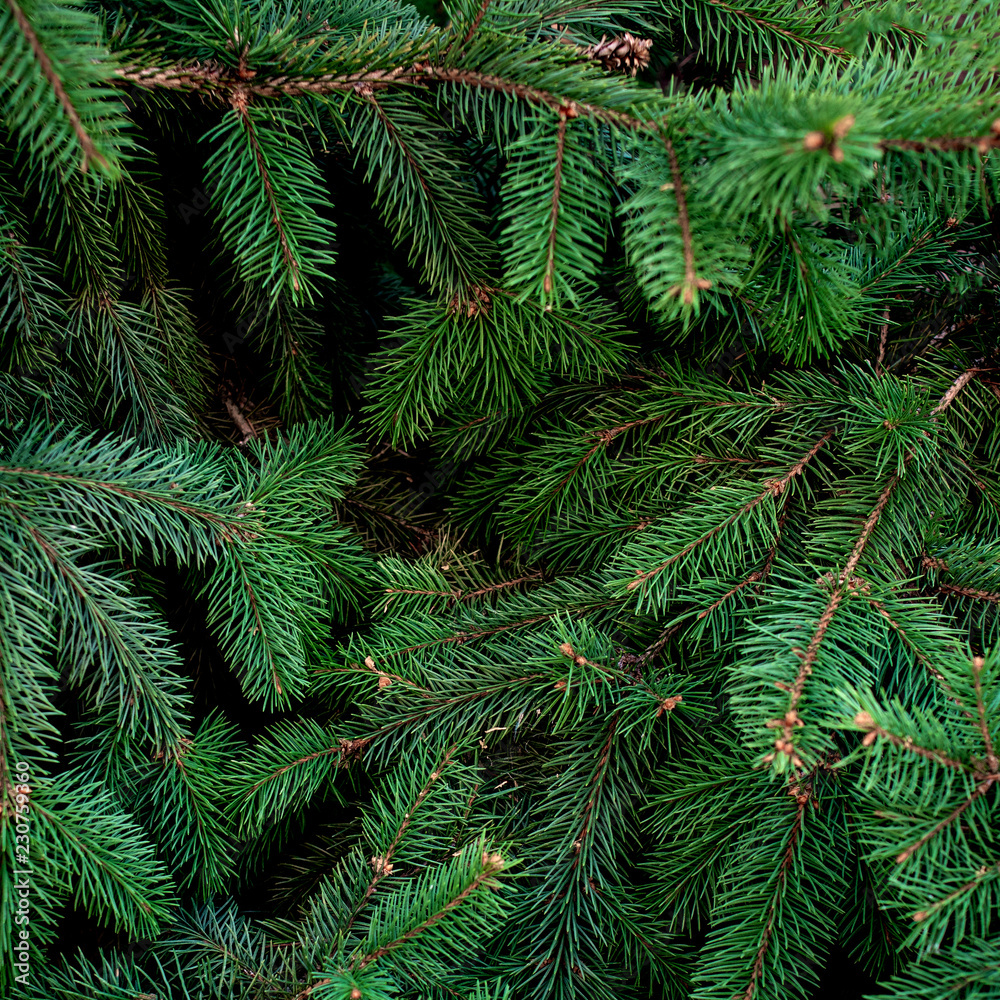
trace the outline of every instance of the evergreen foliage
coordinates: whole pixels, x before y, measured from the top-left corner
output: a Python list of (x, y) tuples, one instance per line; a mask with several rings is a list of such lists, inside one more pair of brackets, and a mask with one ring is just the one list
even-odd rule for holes
[(35, 999), (606, 1000), (615, 997), (769, 1000), (825, 995), (980, 1000), (1000, 995), (1000, 350), (997, 346), (1000, 6), (992, 0), (793, 2), (786, 0), (461, 0), (422, 10), (385, 0), (4, 0), (0, 27), (0, 991)]

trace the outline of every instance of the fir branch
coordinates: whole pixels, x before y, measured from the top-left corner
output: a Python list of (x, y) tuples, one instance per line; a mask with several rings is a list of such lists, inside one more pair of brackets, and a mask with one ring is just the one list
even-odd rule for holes
[(417, 794), (413, 802), (407, 809), (397, 829), (395, 836), (382, 855), (372, 859), (374, 873), (361, 898), (357, 903), (343, 927), (342, 934), (346, 935), (368, 903), (381, 881), (393, 871), (392, 860), (399, 845), (405, 836), (416, 812), (430, 793), (433, 785), (441, 777), (452, 762), (457, 744), (447, 750)]
[(794, 863), (796, 847), (802, 830), (805, 811), (810, 802), (810, 794), (798, 796), (795, 816), (788, 837), (787, 845), (778, 867), (777, 878), (771, 891), (771, 900), (768, 906), (760, 944), (755, 955), (749, 983), (739, 1000), (752, 1000), (758, 983), (763, 975), (764, 965), (775, 930), (778, 900), (782, 895), (788, 875)]
[(687, 555), (764, 502), (767, 498), (780, 496), (792, 480), (803, 472), (808, 464), (828, 441), (834, 436), (835, 430), (831, 429), (826, 432), (798, 462), (794, 464), (781, 479), (768, 481), (760, 493), (716, 526), (687, 545), (658, 566), (646, 571), (636, 571), (636, 579), (627, 583), (626, 590), (633, 590), (656, 576)]
[(300, 266), (290, 247), (281, 212), (276, 200), (270, 174), (257, 137), (253, 122), (248, 113), (246, 99), (242, 90), (235, 87), (232, 97), (232, 104), (239, 116), (248, 139), (262, 187), (270, 212), (270, 218), (278, 237), (284, 262), (291, 274), (293, 292), (298, 293), (300, 289), (298, 274)]
[(125, 132), (130, 124), (121, 113), (121, 105), (112, 99), (107, 84), (113, 72), (103, 41), (99, 17), (69, 0), (8, 0), (0, 6), (0, 113), (29, 158), (28, 168), (42, 184), (59, 179), (75, 156), (79, 170), (83, 175), (94, 165), (102, 176), (114, 180), (121, 178), (120, 157), (133, 145)]
[(897, 474), (889, 478), (867, 520), (844, 568), (841, 572), (835, 588), (825, 608), (818, 621), (805, 653), (798, 649), (794, 650), (802, 661), (797, 676), (791, 685), (782, 685), (789, 695), (788, 708), (784, 717), (770, 720), (767, 724), (769, 728), (778, 728), (782, 731), (775, 741), (775, 751), (765, 756), (764, 761), (774, 760), (777, 754), (783, 754), (796, 768), (804, 765), (795, 750), (793, 739), (795, 727), (803, 724), (799, 718), (798, 707), (804, 692), (807, 680), (813, 672), (820, 648), (832, 620), (844, 597), (850, 592), (854, 571), (875, 528), (900, 478)]
[(947, 906), (963, 895), (970, 892), (982, 884), (984, 880), (997, 876), (1000, 872), (1000, 863), (990, 866), (982, 866), (976, 873), (975, 877), (935, 902), (930, 906), (912, 914), (912, 920), (919, 922), (927, 920), (943, 907)]
[(980, 783), (968, 797), (946, 817), (914, 843), (898, 854), (895, 859), (898, 865), (904, 863), (939, 833), (950, 826), (978, 799), (987, 793), (1000, 775), (994, 775), (993, 777)]
[(965, 763), (940, 751), (926, 748), (916, 743), (909, 737), (901, 737), (885, 729), (865, 710), (856, 714), (854, 721), (858, 728), (866, 733), (863, 743), (870, 745), (878, 738), (882, 738), (892, 745), (953, 770), (968, 774), (971, 770)]
[(762, 571), (754, 571), (745, 579), (732, 588), (708, 607), (700, 612), (697, 617), (696, 622), (701, 620), (716, 610), (730, 598), (739, 592), (745, 587), (752, 583), (756, 583), (762, 579), (764, 575)]
[(109, 167), (109, 162), (85, 128), (80, 115), (65, 88), (57, 70), (21, 7), (13, 0), (5, 0), (14, 20), (38, 63), (39, 67), (67, 118), (83, 153), (83, 158), (79, 168), (86, 173), (90, 164), (94, 162), (106, 168)]
[(675, 149), (671, 140), (663, 131), (658, 129), (667, 151), (671, 172), (671, 188), (677, 205), (677, 216), (681, 231), (685, 277), (684, 283), (668, 290), (667, 295), (680, 296), (684, 305), (689, 306), (693, 304), (697, 290), (706, 290), (712, 286), (712, 281), (698, 277), (695, 264), (691, 228), (684, 183)]
[[(774, 718), (767, 723), (768, 727), (782, 730), (774, 742), (775, 750), (765, 756), (764, 761), (772, 761), (779, 753), (798, 767), (803, 765), (796, 751), (793, 739), (795, 728), (803, 725), (798, 713), (798, 708), (808, 678), (812, 673), (817, 660), (821, 644), (840, 605), (851, 589), (855, 571), (869, 540), (901, 478), (900, 474), (894, 474), (888, 480), (866, 521), (846, 563), (838, 578), (837, 584), (818, 622), (805, 652), (797, 649), (796, 654), (802, 659), (799, 671), (791, 685), (781, 685), (789, 694), (788, 708), (783, 718)], [(962, 390), (979, 371), (971, 367), (958, 376), (931, 412), (934, 420), (951, 405)], [(903, 461), (904, 470), (910, 463), (916, 453), (911, 449), (906, 452)]]
[(663, 420), (662, 415), (635, 420), (615, 427), (588, 432), (587, 436), (596, 438), (596, 442), (575, 464), (563, 479), (550, 491), (549, 496), (554, 496), (562, 491), (580, 471), (584, 468), (591, 458), (601, 450), (606, 449), (620, 435), (636, 427), (655, 425)]
[(353, 740), (341, 739), (337, 744), (301, 757), (287, 764), (281, 766), (265, 777), (254, 783), (248, 791), (248, 795), (258, 791), (270, 782), (278, 780), (283, 774), (294, 769), (308, 764), (315, 760), (328, 756), (333, 755), (343, 758), (357, 753), (369, 740), (365, 739)]
[(454, 910), (460, 906), (482, 887), (494, 884), (493, 877), (504, 868), (504, 860), (501, 855), (483, 853), (482, 870), (478, 873), (439, 909), (427, 917), (419, 924), (409, 929), (397, 938), (381, 946), (370, 953), (359, 957), (352, 963), (352, 969), (362, 970), (368, 965), (412, 942), (446, 917)]
[(782, 27), (777, 23), (758, 16), (745, 9), (735, 6), (722, 0), (704, 0), (712, 6), (744, 19), (758, 27), (763, 28), (786, 40), (790, 41), (803, 48), (809, 49), (824, 55), (847, 59), (851, 57), (851, 53), (841, 48), (824, 44), (806, 36), (800, 35)]
[(385, 655), (396, 656), (442, 645), (455, 643), (462, 645), (515, 629), (523, 628), (549, 621), (561, 614), (568, 612), (571, 616), (580, 616), (602, 608), (617, 606), (618, 602), (610, 601), (573, 609), (563, 609), (559, 611), (531, 616), (487, 629), (464, 629), (430, 641), (392, 651)]
[(925, 666), (932, 675), (939, 681), (944, 681), (944, 675), (933, 666), (931, 662), (910, 637), (907, 632), (898, 622), (893, 619), (884, 603), (868, 596), (867, 601), (885, 620), (902, 641), (914, 654), (918, 662)]
[(599, 755), (593, 775), (590, 782), (591, 788), (584, 806), (581, 819), (583, 824), (573, 842), (575, 854), (571, 868), (576, 869), (579, 865), (581, 856), (585, 857), (596, 834), (594, 822), (594, 808), (597, 801), (602, 796), (609, 769), (612, 764), (612, 751), (616, 732), (619, 723), (620, 713), (616, 712), (612, 715), (605, 741)]
[(984, 369), (973, 367), (964, 371), (957, 377), (944, 395), (931, 412), (936, 415), (942, 413), (952, 404), (959, 394), (969, 383), (973, 378)]

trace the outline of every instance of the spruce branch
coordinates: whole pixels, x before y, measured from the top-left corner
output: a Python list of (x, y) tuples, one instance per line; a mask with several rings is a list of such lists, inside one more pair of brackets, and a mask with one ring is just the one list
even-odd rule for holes
[(691, 227), (684, 181), (674, 147), (670, 137), (658, 129), (667, 151), (671, 173), (670, 189), (673, 193), (677, 207), (677, 218), (681, 229), (684, 265), (684, 283), (666, 291), (668, 296), (679, 296), (685, 306), (693, 305), (698, 291), (704, 291), (712, 286), (712, 281), (698, 277), (694, 256)]
[(902, 737), (887, 730), (877, 723), (870, 713), (861, 710), (855, 717), (854, 722), (866, 735), (867, 745), (871, 745), (877, 738), (882, 738), (892, 745), (950, 769), (964, 773), (970, 773), (969, 765), (940, 751), (918, 745), (910, 737)]
[(128, 124), (106, 85), (113, 70), (104, 48), (98, 19), (91, 13), (63, 0), (6, 0), (0, 11), (0, 37), (4, 38), (0, 64), (0, 105), (9, 126), (15, 130), (32, 158), (34, 168), (55, 175), (73, 159), (83, 174), (93, 165), (110, 179), (120, 178), (122, 156), (132, 144), (125, 134)]
[(912, 919), (918, 922), (925, 921), (932, 917), (940, 910), (953, 904), (963, 896), (978, 888), (984, 881), (1000, 876), (1000, 863), (992, 866), (984, 866), (976, 873), (975, 877), (935, 902), (930, 906), (912, 914)]
[(567, 116), (565, 112), (560, 111), (556, 137), (553, 189), (549, 219), (549, 229), (545, 270), (543, 281), (543, 292), (548, 295), (552, 293), (555, 264), (555, 257), (557, 234), (557, 224), (560, 208), (560, 197), (562, 182), (563, 162), (565, 151)]
[(762, 504), (769, 498), (781, 496), (795, 477), (802, 474), (809, 463), (835, 434), (835, 429), (826, 432), (799, 461), (794, 464), (782, 478), (768, 481), (764, 489), (717, 525), (685, 546), (664, 562), (650, 570), (636, 571), (636, 579), (627, 584), (626, 589), (630, 591), (642, 586), (713, 538), (727, 527), (742, 518)]
[(451, 912), (464, 903), (484, 886), (491, 886), (495, 884), (494, 876), (504, 869), (505, 863), (501, 855), (484, 853), (482, 870), (476, 874), (453, 896), (446, 903), (416, 926), (409, 929), (397, 938), (381, 946), (370, 953), (358, 957), (351, 966), (360, 971), (370, 964), (411, 943), (448, 916)]
[(17, 26), (31, 50), (45, 79), (53, 92), (66, 117), (81, 148), (83, 154), (79, 169), (86, 173), (91, 162), (95, 162), (106, 169), (110, 167), (109, 162), (84, 126), (81, 116), (67, 92), (52, 60), (33, 28), (23, 9), (13, 0), (6, 0), (7, 6)]
[(300, 292), (299, 276), (300, 265), (291, 249), (281, 210), (277, 203), (269, 171), (252, 121), (247, 110), (247, 104), (244, 92), (238, 88), (233, 91), (232, 106), (239, 116), (246, 134), (270, 213), (270, 220), (274, 227), (278, 238), (284, 263), (290, 273), (293, 292)]
[[(805, 651), (794, 650), (801, 661), (797, 675), (791, 684), (780, 684), (781, 689), (789, 693), (788, 706), (783, 717), (769, 720), (765, 725), (781, 730), (774, 743), (775, 749), (763, 758), (765, 762), (771, 762), (779, 757), (797, 767), (804, 766), (793, 741), (797, 727), (805, 725), (799, 717), (798, 707), (808, 679), (814, 670), (821, 646), (835, 614), (846, 596), (851, 592), (857, 566), (874, 531), (892, 495), (902, 478), (899, 472), (889, 477), (867, 519), (838, 578), (827, 604), (819, 618), (812, 636)], [(960, 374), (931, 411), (934, 420), (949, 407), (979, 370), (974, 368)], [(915, 456), (914, 450), (909, 449), (904, 456), (902, 466), (904, 471)]]
[(986, 794), (1000, 775), (995, 775), (990, 778), (978, 784), (967, 799), (918, 840), (897, 855), (896, 861), (899, 865), (905, 862), (937, 835), (957, 821), (976, 800)]
[(372, 858), (373, 875), (365, 889), (363, 895), (357, 902), (343, 928), (342, 933), (346, 935), (368, 903), (382, 880), (392, 873), (394, 853), (406, 835), (415, 814), (430, 793), (433, 785), (440, 779), (453, 760), (458, 745), (454, 745), (446, 751), (406, 810), (391, 841), (382, 854)]
[(794, 862), (799, 839), (802, 833), (804, 816), (811, 797), (810, 786), (803, 782), (806, 792), (796, 796), (796, 809), (794, 819), (787, 837), (787, 842), (778, 867), (777, 876), (766, 913), (760, 944), (754, 957), (750, 979), (739, 1000), (753, 1000), (757, 985), (763, 974), (764, 966), (776, 927), (778, 900), (782, 896), (786, 881)]
[(713, 7), (747, 21), (757, 27), (765, 30), (804, 49), (813, 51), (826, 56), (848, 59), (851, 54), (842, 48), (825, 44), (815, 39), (795, 32), (775, 21), (758, 15), (746, 9), (722, 0), (703, 0)]

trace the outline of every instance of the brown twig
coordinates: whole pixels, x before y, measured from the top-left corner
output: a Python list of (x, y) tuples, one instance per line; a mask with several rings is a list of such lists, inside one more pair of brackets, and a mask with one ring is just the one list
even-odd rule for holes
[[(803, 661), (792, 685), (780, 685), (789, 695), (788, 709), (783, 717), (769, 720), (766, 726), (781, 730), (775, 741), (775, 751), (765, 756), (764, 761), (773, 760), (778, 753), (784, 754), (798, 767), (802, 763), (795, 752), (792, 738), (795, 728), (803, 725), (798, 715), (798, 707), (808, 678), (812, 672), (821, 646), (835, 613), (851, 588), (856, 568), (868, 542), (895, 488), (900, 481), (900, 474), (894, 474), (888, 481), (869, 516), (845, 566), (839, 576), (837, 585), (821, 615), (805, 653), (795, 650)], [(935, 418), (950, 406), (979, 369), (971, 368), (960, 374), (931, 412)], [(908, 466), (916, 453), (911, 449), (904, 455), (904, 468)]]
[(1000, 148), (1000, 120), (993, 123), (989, 136), (937, 137), (920, 140), (886, 139), (879, 141), (878, 145), (884, 150), (902, 150), (920, 152), (931, 150), (956, 152), (973, 149), (984, 155), (992, 149)]
[(596, 442), (575, 464), (570, 471), (551, 492), (552, 495), (559, 493), (573, 477), (600, 449), (605, 448), (619, 435), (635, 427), (654, 424), (662, 420), (662, 416), (636, 420), (610, 429), (603, 429), (591, 432), (587, 435), (597, 438)]
[(915, 843), (898, 854), (895, 859), (898, 864), (902, 864), (943, 829), (949, 826), (957, 819), (979, 798), (987, 792), (996, 779), (981, 782), (969, 797)]
[(803, 725), (798, 715), (798, 706), (804, 692), (806, 681), (813, 671), (821, 645), (837, 610), (850, 589), (854, 571), (873, 532), (899, 480), (899, 475), (893, 475), (887, 483), (868, 518), (845, 566), (840, 575), (836, 586), (817, 624), (805, 653), (795, 650), (801, 659), (801, 664), (795, 679), (791, 685), (783, 685), (789, 696), (788, 708), (783, 717), (769, 720), (767, 727), (781, 730), (775, 741), (775, 751), (767, 755), (766, 760), (773, 760), (776, 754), (781, 753), (790, 759), (795, 766), (802, 766), (802, 761), (795, 752), (792, 738), (795, 728)]
[(927, 748), (915, 743), (910, 737), (901, 737), (888, 731), (878, 724), (869, 713), (862, 711), (855, 716), (854, 722), (866, 735), (862, 742), (868, 746), (877, 738), (882, 738), (892, 745), (953, 770), (970, 773), (969, 767), (963, 762), (940, 751)]
[(248, 97), (319, 96), (332, 93), (354, 93), (365, 97), (377, 90), (401, 86), (424, 86), (434, 83), (458, 85), (501, 93), (557, 112), (564, 111), (568, 117), (584, 117), (633, 131), (646, 130), (647, 123), (631, 115), (585, 102), (570, 100), (546, 90), (497, 76), (459, 67), (437, 65), (425, 62), (383, 70), (368, 70), (347, 74), (327, 74), (315, 77), (296, 77), (282, 76), (242, 81), (227, 67), (208, 61), (202, 64), (149, 67), (126, 66), (116, 70), (116, 77), (123, 82), (150, 89), (157, 88), (201, 91), (223, 97), (237, 89)]
[(223, 398), (223, 402), (231, 418), (243, 435), (238, 444), (243, 445), (257, 436), (255, 429), (228, 393), (224, 393)]
[(709, 289), (713, 282), (697, 277), (693, 248), (693, 241), (683, 179), (674, 147), (668, 135), (658, 128), (659, 133), (667, 151), (672, 180), (670, 186), (674, 195), (682, 239), (682, 248), (685, 271), (684, 285), (675, 285), (666, 293), (670, 296), (680, 295), (683, 303), (690, 306), (693, 302), (695, 291)]
[(974, 656), (972, 660), (972, 667), (978, 719), (977, 727), (983, 739), (986, 752), (986, 762), (990, 772), (995, 775), (1000, 768), (990, 732), (989, 726), (986, 716), (985, 704), (983, 695), (981, 674), (985, 664), (984, 658), (980, 656)]
[(881, 378), (884, 374), (883, 366), (886, 351), (890, 312), (887, 306), (883, 311), (883, 323), (880, 330), (879, 351), (876, 363), (876, 374)]
[(470, 41), (477, 30), (492, 0), (482, 0), (479, 8), (462, 42), (463, 47)]
[(993, 592), (966, 587), (954, 584), (942, 583), (937, 588), (939, 592), (945, 592), (976, 599), (988, 601), (994, 603), (1000, 603), (1000, 592)]
[(555, 255), (558, 227), (559, 206), (562, 182), (563, 160), (564, 160), (567, 122), (567, 114), (560, 112), (559, 123), (557, 130), (556, 147), (554, 162), (554, 176), (549, 223), (549, 232), (545, 272), (543, 280), (543, 289), (546, 294), (550, 294), (553, 289), (553, 281), (555, 270)]
[(951, 386), (931, 412), (936, 415), (944, 411), (950, 406), (961, 391), (982, 369), (974, 367), (961, 373), (955, 380)]
[(917, 922), (925, 920), (935, 912), (961, 895), (976, 887), (989, 875), (996, 875), (1000, 870), (1000, 865), (995, 864), (991, 866), (982, 866), (977, 872), (975, 877), (950, 893), (938, 900), (925, 910), (914, 913), (912, 919)]

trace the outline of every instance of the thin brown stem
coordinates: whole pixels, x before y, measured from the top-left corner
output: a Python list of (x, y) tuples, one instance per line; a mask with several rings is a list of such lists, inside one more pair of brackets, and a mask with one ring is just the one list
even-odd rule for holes
[(668, 291), (668, 295), (680, 295), (684, 304), (689, 306), (693, 303), (696, 290), (703, 290), (711, 287), (712, 282), (705, 279), (699, 279), (697, 275), (693, 249), (693, 241), (684, 184), (677, 156), (672, 141), (662, 130), (658, 130), (667, 152), (671, 173), (671, 187), (675, 200), (682, 239), (682, 250), (684, 262), (685, 276), (683, 284), (674, 286)]
[(413, 804), (404, 815), (392, 842), (381, 857), (373, 858), (374, 874), (362, 898), (355, 907), (340, 935), (344, 937), (372, 896), (380, 883), (392, 870), (391, 860), (402, 839), (411, 824), (414, 815), (429, 793), (433, 785), (452, 761), (452, 756), (458, 747), (452, 746), (445, 754), (417, 795)]
[(994, 592), (976, 589), (955, 584), (942, 583), (937, 587), (940, 592), (952, 593), (957, 595), (975, 599), (984, 600), (994, 603), (1000, 603), (1000, 592)]
[(889, 325), (889, 308), (883, 309), (883, 323), (880, 330), (879, 351), (876, 363), (876, 374), (881, 378), (884, 374), (883, 365), (885, 358)]
[(566, 138), (567, 120), (565, 113), (561, 113), (557, 130), (554, 171), (553, 189), (549, 219), (549, 231), (545, 272), (543, 280), (543, 289), (546, 294), (552, 293), (555, 270), (555, 256), (558, 228), (558, 221)]
[(980, 372), (980, 369), (975, 367), (966, 370), (958, 376), (939, 402), (931, 412), (936, 415), (947, 409), (966, 385)]
[(663, 416), (637, 420), (609, 429), (603, 429), (591, 432), (589, 436), (596, 437), (596, 442), (575, 464), (569, 472), (551, 492), (552, 496), (564, 488), (582, 467), (600, 450), (607, 447), (617, 436), (635, 427), (657, 423), (664, 418)]
[(782, 718), (770, 720), (769, 727), (781, 730), (775, 741), (775, 752), (788, 756), (797, 767), (802, 763), (795, 753), (792, 739), (795, 728), (801, 725), (797, 710), (808, 678), (813, 671), (821, 645), (837, 610), (850, 589), (854, 571), (871, 536), (899, 480), (899, 476), (893, 475), (887, 483), (866, 522), (824, 611), (821, 615), (805, 653), (797, 650), (801, 658), (801, 664), (794, 682), (788, 687), (789, 701), (788, 709)]
[(248, 794), (251, 794), (267, 783), (277, 779), (282, 774), (297, 767), (319, 758), (333, 754), (342, 755), (347, 745), (342, 742), (337, 745), (307, 755), (277, 769), (270, 774), (253, 785)]
[(873, 718), (866, 712), (860, 712), (855, 717), (855, 722), (866, 734), (864, 742), (866, 746), (878, 738), (882, 738), (894, 746), (950, 769), (966, 773), (971, 773), (969, 767), (961, 761), (946, 754), (941, 751), (927, 748), (915, 743), (911, 737), (902, 737), (890, 732), (875, 722)]
[(472, 38), (478, 29), (481, 22), (490, 4), (491, 0), (483, 0), (462, 42), (463, 46), (467, 44)]
[(762, 573), (758, 571), (752, 573), (744, 580), (731, 589), (707, 608), (700, 612), (695, 620), (699, 621), (706, 617), (737, 593), (745, 587), (761, 579)]
[(983, 739), (986, 752), (986, 762), (990, 772), (995, 775), (1000, 769), (994, 747), (986, 715), (986, 711), (982, 685), (982, 671), (986, 663), (982, 656), (974, 656), (972, 660), (972, 667), (978, 720), (977, 727)]
[(542, 571), (539, 570), (532, 573), (510, 580), (488, 585), (460, 596), (459, 600), (464, 601), (468, 601), (502, 589), (517, 586), (523, 583), (527, 583), (536, 581), (542, 579)]
[(245, 444), (256, 437), (256, 431), (247, 418), (229, 395), (227, 394), (223, 396), (224, 404), (231, 418), (243, 436), (239, 444)]
[(584, 807), (582, 826), (578, 835), (574, 841), (574, 849), (575, 855), (572, 867), (578, 868), (580, 855), (588, 845), (588, 836), (592, 834), (593, 826), (593, 812), (603, 790), (608, 770), (610, 766), (615, 735), (620, 717), (617, 712), (612, 718), (606, 739), (600, 754), (595, 772), (591, 780), (592, 790)]
[(425, 86), (433, 83), (450, 84), (502, 93), (519, 100), (566, 114), (567, 118), (584, 117), (632, 131), (641, 131), (648, 127), (647, 123), (631, 115), (585, 102), (572, 100), (542, 89), (497, 76), (459, 67), (441, 66), (425, 62), (386, 70), (368, 70), (344, 75), (328, 74), (315, 77), (279, 77), (242, 80), (226, 67), (210, 62), (197, 65), (177, 65), (158, 67), (127, 66), (116, 70), (116, 77), (123, 82), (150, 89), (158, 88), (203, 91), (224, 97), (237, 90), (248, 97), (316, 96), (340, 92), (367, 96), (376, 90), (402, 86)]
[(954, 152), (975, 149), (982, 154), (988, 153), (991, 149), (1000, 148), (1000, 134), (992, 132), (986, 136), (946, 137), (934, 137), (921, 140), (889, 139), (883, 139), (878, 144), (883, 150), (904, 150), (918, 152), (924, 152), (930, 150)]
[(1000, 870), (1000, 865), (989, 866), (982, 866), (973, 879), (938, 900), (925, 910), (919, 911), (913, 914), (913, 920), (919, 922), (925, 920), (942, 907), (950, 903), (957, 898), (975, 888), (991, 875), (996, 876)]

